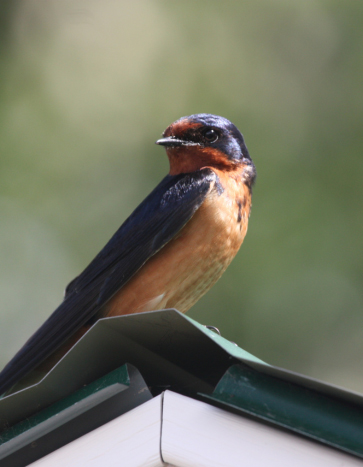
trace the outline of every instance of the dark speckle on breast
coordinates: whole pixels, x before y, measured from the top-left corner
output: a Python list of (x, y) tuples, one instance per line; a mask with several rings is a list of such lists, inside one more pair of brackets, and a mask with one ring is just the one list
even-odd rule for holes
[(237, 223), (240, 223), (242, 219), (242, 204), (241, 200), (239, 200), (237, 201), (238, 209)]

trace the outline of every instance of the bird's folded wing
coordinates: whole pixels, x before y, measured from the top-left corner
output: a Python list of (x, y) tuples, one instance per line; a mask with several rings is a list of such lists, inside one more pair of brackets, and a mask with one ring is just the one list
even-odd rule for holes
[(108, 300), (141, 268), (143, 264), (173, 238), (191, 218), (202, 203), (216, 180), (216, 174), (208, 168), (197, 172), (175, 176), (167, 176), (139, 206), (123, 224), (103, 249), (82, 273), (68, 285), (63, 302), (33, 335), (0, 373), (0, 395), (37, 366), (97, 313)]

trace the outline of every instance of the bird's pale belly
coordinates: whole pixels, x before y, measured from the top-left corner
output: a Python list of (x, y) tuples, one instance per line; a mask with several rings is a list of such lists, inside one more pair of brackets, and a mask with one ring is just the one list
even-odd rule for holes
[(198, 299), (206, 293), (220, 277), (234, 257), (241, 245), (247, 231), (248, 217), (250, 206), (250, 194), (246, 191), (240, 194), (247, 198), (241, 211), (241, 204), (236, 201), (235, 193), (224, 192), (220, 195), (213, 190), (193, 217), (175, 238), (149, 260), (131, 280), (113, 297), (103, 310), (103, 316), (113, 316), (167, 308), (175, 308), (182, 312), (186, 312)]

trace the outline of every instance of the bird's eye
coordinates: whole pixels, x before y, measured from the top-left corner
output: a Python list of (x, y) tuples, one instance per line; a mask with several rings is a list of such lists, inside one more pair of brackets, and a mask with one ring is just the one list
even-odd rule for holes
[(208, 128), (210, 129), (205, 129), (202, 133), (204, 138), (207, 142), (212, 143), (218, 140), (219, 135), (218, 134), (215, 130)]

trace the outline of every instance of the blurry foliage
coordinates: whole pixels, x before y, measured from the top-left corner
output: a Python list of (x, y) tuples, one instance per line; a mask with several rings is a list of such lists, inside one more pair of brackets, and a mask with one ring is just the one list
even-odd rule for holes
[(163, 150), (153, 144), (167, 125), (181, 116), (206, 111), (228, 117), (242, 130), (258, 172), (249, 231), (241, 251), (218, 284), (190, 311), (190, 316), (203, 323), (219, 326), (223, 335), (268, 362), (363, 392), (361, 365), (363, 350), (362, 148), (363, 96), (363, 6), (359, 2), (334, 0), (235, 2), (201, 1), (197, 2), (141, 1), (137, 2), (29, 0), (22, 2), (3, 2), (1, 9), (0, 86), (0, 205), (1, 215), (0, 244), (0, 322), (1, 364), (5, 363), (60, 302), (65, 285), (87, 265), (132, 210), (164, 176), (169, 168)]

